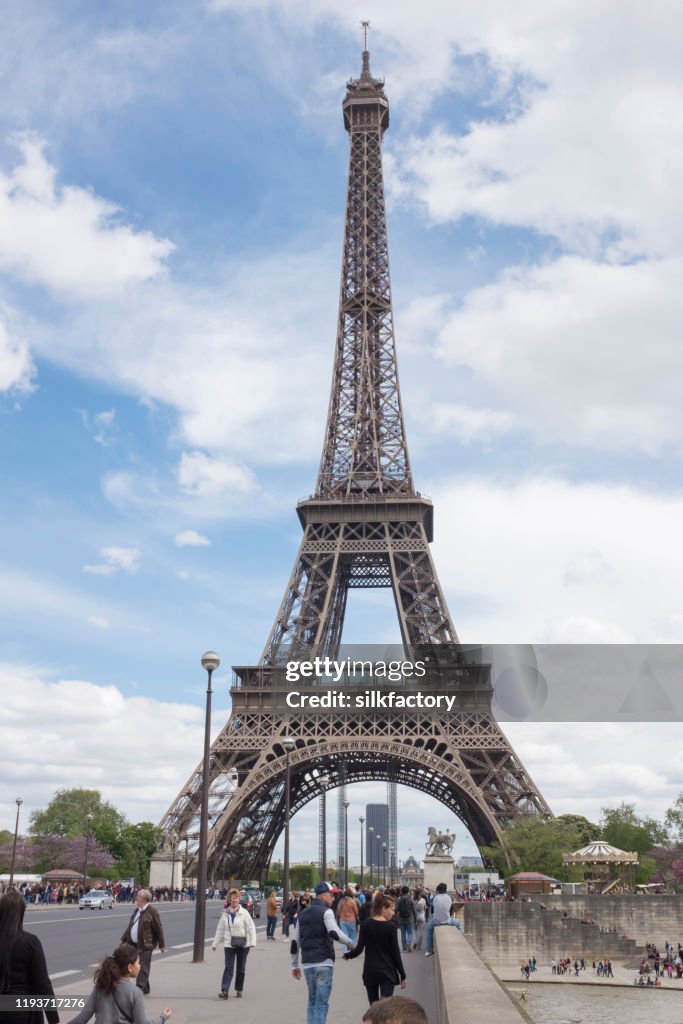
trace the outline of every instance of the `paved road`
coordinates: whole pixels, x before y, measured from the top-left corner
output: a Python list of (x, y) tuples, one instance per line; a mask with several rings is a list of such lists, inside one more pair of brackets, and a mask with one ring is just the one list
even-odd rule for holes
[[(117, 906), (112, 910), (79, 910), (73, 907), (29, 908), (24, 921), (25, 929), (39, 936), (45, 950), (49, 973), (54, 980), (82, 974), (84, 978), (92, 979), (93, 965), (115, 948), (134, 908), (129, 904)], [(155, 904), (161, 915), (168, 949), (176, 953), (193, 946), (195, 904), (188, 902)], [(208, 901), (206, 917), (206, 939), (212, 939), (222, 909), (222, 901)], [(255, 921), (257, 932), (265, 931), (265, 919)]]

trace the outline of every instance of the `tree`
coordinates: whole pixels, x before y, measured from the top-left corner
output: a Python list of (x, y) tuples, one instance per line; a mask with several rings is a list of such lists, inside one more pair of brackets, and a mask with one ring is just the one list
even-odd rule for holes
[(91, 829), (98, 842), (116, 857), (118, 836), (127, 823), (126, 818), (111, 804), (103, 800), (98, 790), (76, 788), (57, 791), (54, 797), (45, 810), (31, 812), (29, 830), (33, 836), (60, 836), (68, 838), (75, 838), (86, 834), (88, 827), (88, 815), (92, 815)]
[(577, 875), (577, 869), (563, 864), (563, 855), (572, 852), (586, 844), (586, 836), (594, 838), (599, 835), (600, 828), (579, 815), (566, 815), (555, 818), (536, 815), (513, 820), (504, 828), (502, 838), (490, 847), (483, 848), (484, 858), (493, 863), (505, 876), (522, 871), (537, 871), (562, 880), (570, 880)]
[(676, 799), (671, 807), (667, 810), (665, 818), (666, 826), (669, 832), (671, 840), (676, 847), (683, 847), (683, 792)]
[(605, 841), (626, 852), (634, 851), (641, 855), (645, 855), (650, 850), (659, 845), (667, 845), (667, 827), (650, 817), (640, 818), (635, 811), (635, 805), (623, 802), (616, 808), (603, 808), (601, 823)]
[[(121, 877), (133, 877), (138, 885), (148, 885), (149, 878), (150, 860), (157, 847), (161, 834), (159, 829), (151, 822), (141, 822), (136, 824), (127, 824), (120, 830), (117, 840), (115, 851), (118, 863), (118, 871)], [(179, 862), (182, 854), (177, 850), (176, 858)]]
[[(101, 846), (93, 836), (88, 840), (82, 836), (71, 838), (63, 836), (40, 836), (33, 839), (29, 844), (32, 869), (40, 874), (57, 869), (66, 869), (81, 872), (86, 868), (88, 876), (95, 874), (109, 876), (112, 872), (115, 862), (111, 854)], [(87, 866), (86, 863), (86, 845), (87, 847)]]

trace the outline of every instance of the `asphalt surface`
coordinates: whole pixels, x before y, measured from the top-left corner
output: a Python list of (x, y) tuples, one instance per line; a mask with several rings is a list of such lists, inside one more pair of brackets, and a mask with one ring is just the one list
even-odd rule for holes
[[(54, 982), (64, 978), (82, 976), (91, 982), (95, 964), (116, 947), (134, 909), (135, 904), (125, 904), (102, 910), (79, 909), (71, 906), (45, 908), (30, 906), (25, 916), (24, 928), (38, 936), (44, 948), (49, 972)], [(195, 904), (190, 902), (154, 904), (161, 916), (168, 951), (176, 953), (193, 947)], [(207, 902), (206, 919), (206, 939), (212, 939), (222, 911), (222, 900)], [(259, 940), (261, 930), (265, 941), (265, 919), (255, 921)], [(155, 951), (155, 959), (162, 955)]]

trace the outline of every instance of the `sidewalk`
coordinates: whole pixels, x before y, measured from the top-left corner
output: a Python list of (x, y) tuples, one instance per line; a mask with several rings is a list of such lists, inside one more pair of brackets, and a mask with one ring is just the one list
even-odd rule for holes
[[(248, 956), (243, 999), (234, 999), (232, 988), (228, 1001), (217, 999), (223, 967), (223, 955), (220, 948), (214, 953), (207, 944), (204, 963), (192, 964), (191, 953), (154, 955), (150, 977), (151, 994), (145, 999), (149, 1018), (158, 1015), (166, 1005), (174, 1011), (170, 1024), (234, 1024), (263, 1024), (263, 1020), (273, 1020), (280, 1024), (305, 1024), (307, 996), (306, 982), (293, 980), (289, 965), (289, 945), (279, 941), (274, 943), (259, 940)], [(360, 1024), (368, 1003), (362, 980), (362, 957), (349, 962), (341, 960), (341, 950), (336, 950), (337, 955), (328, 1024)], [(394, 993), (409, 995), (421, 1002), (427, 1011), (430, 1024), (436, 1024), (434, 993), (434, 958), (425, 959), (422, 951), (403, 955), (407, 979), (407, 989)], [(80, 982), (54, 986), (57, 995), (88, 995), (92, 986)], [(69, 1011), (61, 1014), (61, 1023), (66, 1024), (76, 1015)]]

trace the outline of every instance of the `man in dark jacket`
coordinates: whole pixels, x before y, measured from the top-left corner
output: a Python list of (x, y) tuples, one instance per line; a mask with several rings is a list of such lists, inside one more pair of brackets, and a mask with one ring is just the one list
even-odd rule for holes
[[(291, 945), (291, 964), (293, 977), (299, 981), (303, 975), (307, 983), (308, 993), (307, 1024), (325, 1024), (327, 1015), (332, 986), (334, 961), (334, 940), (350, 948), (355, 944), (342, 932), (337, 923), (332, 908), (334, 901), (332, 886), (324, 880), (316, 886), (314, 899), (310, 906), (301, 911), (298, 916)], [(300, 953), (302, 966), (298, 966)]]
[(151, 893), (146, 889), (140, 889), (136, 895), (137, 910), (132, 914), (128, 925), (122, 936), (120, 941), (129, 943), (138, 949), (141, 967), (136, 982), (145, 995), (150, 993), (149, 976), (153, 950), (158, 945), (161, 953), (165, 952), (165, 942), (162, 924), (158, 912), (150, 903)]

